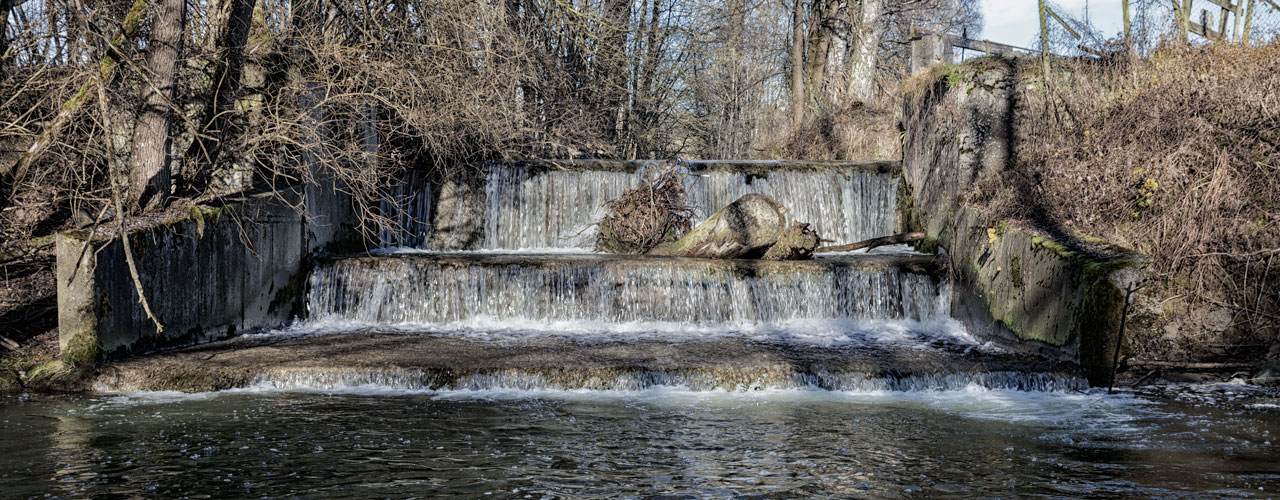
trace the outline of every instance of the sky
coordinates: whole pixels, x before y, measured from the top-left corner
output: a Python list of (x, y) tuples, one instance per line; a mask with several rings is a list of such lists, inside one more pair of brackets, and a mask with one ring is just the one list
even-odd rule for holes
[[(1038, 35), (1039, 28), (1038, 5), (1037, 0), (981, 0), (985, 24), (982, 37), (974, 37), (1021, 47), (1031, 47)], [(1054, 3), (1062, 8), (1061, 14), (1083, 19), (1087, 6), (1089, 22), (1110, 37), (1122, 31), (1122, 9), (1120, 0), (1053, 0)]]

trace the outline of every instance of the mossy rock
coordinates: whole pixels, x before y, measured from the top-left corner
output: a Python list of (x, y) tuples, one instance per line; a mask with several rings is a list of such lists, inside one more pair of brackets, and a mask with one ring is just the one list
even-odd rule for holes
[(86, 377), (91, 365), (81, 366), (73, 365), (61, 359), (54, 359), (32, 369), (26, 373), (25, 384), (27, 388), (49, 391), (72, 391), (79, 390)]

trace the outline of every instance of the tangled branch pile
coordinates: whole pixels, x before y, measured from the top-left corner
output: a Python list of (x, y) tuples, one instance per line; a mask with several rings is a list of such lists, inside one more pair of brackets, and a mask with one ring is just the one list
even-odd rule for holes
[(645, 179), (639, 185), (606, 204), (609, 213), (598, 225), (599, 230), (595, 247), (599, 251), (622, 254), (643, 254), (662, 243), (674, 242), (691, 229), (692, 207), (684, 186), (685, 173), (672, 166), (655, 177)]

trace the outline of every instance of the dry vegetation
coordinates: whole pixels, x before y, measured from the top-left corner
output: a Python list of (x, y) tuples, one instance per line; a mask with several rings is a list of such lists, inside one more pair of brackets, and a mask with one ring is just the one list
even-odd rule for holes
[(820, 114), (807, 120), (802, 127), (764, 149), (762, 157), (813, 160), (871, 160), (901, 158), (901, 143), (899, 135), (900, 110), (896, 99), (885, 98), (868, 106), (858, 101), (841, 109)]
[(694, 204), (685, 191), (685, 173), (673, 164), (665, 170), (641, 181), (639, 185), (607, 203), (608, 214), (597, 224), (599, 228), (595, 245), (596, 250), (612, 253), (627, 254), (644, 254), (660, 244), (674, 242), (691, 229)]
[(1153, 316), (1153, 333), (1135, 340), (1136, 352), (1147, 358), (1168, 359), (1262, 355), (1276, 341), (1280, 320), (1280, 77), (1280, 41), (1256, 48), (1221, 44), (1190, 50), (1162, 49), (1143, 60), (1120, 57), (1059, 62), (1046, 93), (1036, 63), (1023, 63), (1016, 98), (1019, 116), (1015, 150), (1018, 154), (1011, 174), (987, 180), (978, 197), (994, 215), (1108, 240), (1152, 257), (1150, 270), (1156, 281), (1144, 306)]

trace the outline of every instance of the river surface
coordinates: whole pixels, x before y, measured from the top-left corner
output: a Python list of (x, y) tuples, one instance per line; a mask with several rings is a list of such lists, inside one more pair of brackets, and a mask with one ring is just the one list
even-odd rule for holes
[(257, 388), (204, 394), (142, 393), (114, 396), (11, 395), (0, 399), (0, 498), (199, 498), (222, 497), (384, 498), (605, 498), (842, 497), (846, 498), (975, 497), (1028, 498), (1273, 498), (1280, 494), (1280, 405), (1257, 387), (1221, 384), (1175, 386), (1109, 395), (1104, 392), (1028, 392), (974, 388), (948, 391), (833, 392), (816, 390), (690, 391), (675, 387), (635, 391), (409, 391), (357, 386), (337, 391), (283, 391)]

